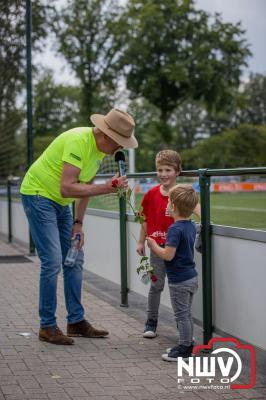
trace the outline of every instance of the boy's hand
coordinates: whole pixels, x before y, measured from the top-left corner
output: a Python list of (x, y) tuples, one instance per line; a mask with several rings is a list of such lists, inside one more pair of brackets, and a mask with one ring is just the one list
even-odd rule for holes
[(145, 243), (139, 242), (137, 244), (137, 250), (136, 250), (139, 255), (141, 256), (145, 256)]
[(155, 248), (157, 244), (155, 240), (153, 238), (149, 237), (147, 237), (147, 242), (148, 246), (150, 249), (154, 249)]

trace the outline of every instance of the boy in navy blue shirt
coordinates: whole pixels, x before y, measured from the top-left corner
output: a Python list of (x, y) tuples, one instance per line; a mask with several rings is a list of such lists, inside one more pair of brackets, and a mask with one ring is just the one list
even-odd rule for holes
[(193, 322), (191, 314), (191, 307), (193, 296), (198, 287), (197, 271), (195, 270), (194, 253), (194, 246), (196, 234), (196, 228), (190, 217), (198, 203), (198, 197), (195, 191), (191, 185), (179, 184), (172, 188), (169, 192), (169, 196), (168, 209), (174, 219), (174, 223), (169, 228), (167, 234), (165, 248), (161, 247), (150, 237), (147, 238), (148, 245), (153, 252), (159, 257), (165, 260), (166, 272), (168, 280), (171, 302), (175, 317), (179, 331), (179, 342), (177, 346), (167, 350), (167, 353), (162, 355), (162, 358), (167, 361), (177, 361), (177, 357), (187, 358), (191, 356), (193, 347)]

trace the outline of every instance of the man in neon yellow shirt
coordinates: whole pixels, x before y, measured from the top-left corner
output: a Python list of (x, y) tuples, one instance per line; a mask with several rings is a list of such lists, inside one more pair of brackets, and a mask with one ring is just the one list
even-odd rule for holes
[[(84, 235), (82, 229), (82, 224), (89, 197), (103, 194), (114, 193), (120, 188), (127, 188), (128, 182), (126, 176), (118, 177), (114, 185), (113, 178), (102, 184), (94, 184), (90, 182), (96, 174), (102, 160), (106, 154), (114, 154), (119, 148), (136, 148), (138, 144), (134, 134), (134, 120), (130, 115), (118, 109), (112, 109), (107, 115), (94, 114), (90, 117), (95, 127), (88, 127), (74, 128), (59, 135), (33, 164), (27, 172), (21, 186), (22, 203), (29, 222), (31, 233), (41, 262), (39, 307), (40, 323), (39, 339), (54, 344), (70, 345), (74, 343), (72, 336), (97, 337), (103, 337), (108, 335), (108, 331), (95, 329), (85, 318), (81, 298), (83, 259), (82, 247), (84, 242)], [(67, 312), (67, 336), (59, 329), (56, 322), (57, 286), (57, 278), (62, 266), (63, 267), (64, 287), (65, 300)], [(80, 235), (80, 248), (75, 265), (71, 267), (63, 264), (73, 237)], [(69, 206), (75, 200), (75, 221), (73, 221)]]

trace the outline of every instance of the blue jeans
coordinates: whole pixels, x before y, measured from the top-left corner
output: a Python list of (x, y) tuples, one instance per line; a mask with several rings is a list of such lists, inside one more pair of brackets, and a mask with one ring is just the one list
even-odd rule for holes
[(82, 250), (79, 251), (78, 257), (76, 263), (73, 267), (68, 267), (64, 265), (64, 260), (70, 246), (73, 221), (69, 206), (62, 206), (47, 198), (37, 195), (22, 195), (22, 202), (29, 224), (32, 237), (34, 242), (41, 262), (39, 298), (39, 308), (40, 324), (42, 328), (47, 327), (53, 327), (57, 325), (55, 316), (57, 304), (57, 279), (63, 265), (64, 291), (66, 308), (68, 313), (67, 318), (68, 323), (75, 323), (84, 320), (84, 309), (81, 303), (81, 296), (84, 255)]

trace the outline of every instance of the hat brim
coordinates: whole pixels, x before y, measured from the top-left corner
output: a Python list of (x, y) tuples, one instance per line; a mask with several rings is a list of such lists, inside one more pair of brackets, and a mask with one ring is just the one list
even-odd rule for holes
[(138, 147), (138, 143), (136, 138), (133, 133), (130, 137), (131, 138), (126, 138), (114, 131), (110, 128), (108, 126), (104, 120), (104, 115), (98, 114), (94, 114), (90, 116), (90, 118), (91, 122), (99, 129), (108, 136), (121, 146), (124, 148), (136, 148)]

